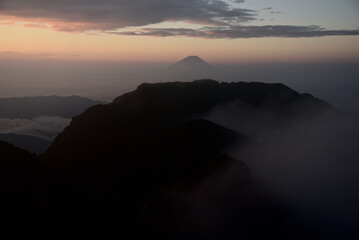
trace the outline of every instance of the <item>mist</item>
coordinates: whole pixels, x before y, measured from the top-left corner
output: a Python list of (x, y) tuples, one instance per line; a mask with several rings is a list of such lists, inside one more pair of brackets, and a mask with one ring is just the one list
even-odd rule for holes
[(336, 239), (357, 231), (359, 224), (357, 217), (359, 213), (358, 203), (359, 199), (359, 177), (357, 173), (359, 166), (359, 150), (357, 146), (359, 142), (359, 117), (355, 114), (348, 114), (324, 112), (308, 118), (299, 116), (286, 123), (282, 124), (277, 116), (269, 111), (257, 109), (256, 112), (239, 111), (237, 102), (216, 107), (211, 113), (203, 117), (218, 124), (248, 135), (255, 141), (255, 147), (249, 147), (244, 150), (233, 147), (230, 155), (236, 159), (241, 159), (247, 164), (252, 173), (257, 186), (260, 191), (270, 193), (277, 202), (284, 206), (289, 207), (291, 216), (289, 220), (295, 219), (295, 225), (308, 227), (320, 236), (329, 239)]
[(14, 60), (0, 60), (0, 97), (46, 96), (53, 95), (67, 96), (76, 95), (97, 100), (110, 101), (118, 96), (135, 89), (140, 84), (144, 82), (157, 82), (190, 81), (197, 79), (211, 78), (220, 81), (228, 82), (247, 81), (282, 83), (302, 93), (307, 92), (330, 103), (341, 111), (359, 111), (359, 63), (351, 63), (241, 63), (235, 64), (213, 63), (211, 69), (199, 71), (195, 69), (184, 69), (173, 71), (173, 63), (135, 63), (113, 62), (83, 61), (37, 60)]
[(158, 69), (164, 69), (163, 64), (151, 64), (107, 62), (64, 61), (52, 60), (35, 60), (31, 61), (21, 60), (0, 60), (0, 97), (46, 96), (53, 95), (67, 96), (76, 95), (97, 100), (111, 101), (116, 97), (134, 89), (142, 82), (153, 82), (157, 80), (154, 73), (158, 73)]
[(349, 63), (264, 63), (258, 64), (254, 63), (248, 64), (222, 64), (217, 67), (222, 70), (218, 80), (225, 81), (250, 81), (270, 83), (282, 83), (301, 93), (309, 93), (319, 98), (328, 102), (340, 110), (345, 111), (359, 111), (359, 63), (355, 62)]
[[(288, 124), (280, 125), (277, 118), (272, 112), (261, 109), (251, 112), (238, 111), (235, 103), (224, 106), (219, 106), (204, 118), (249, 136), (261, 147), (254, 152), (250, 147), (245, 151), (238, 151), (234, 148), (231, 153), (234, 158), (244, 160), (251, 170), (256, 181), (263, 190), (272, 193), (287, 205), (293, 206), (297, 215), (301, 215), (303, 222), (309, 221), (317, 227), (320, 225), (354, 229), (359, 226), (358, 222), (355, 218), (359, 213), (359, 209), (356, 204), (359, 200), (359, 178), (356, 173), (358, 168), (359, 151), (356, 146), (359, 141), (359, 123), (357, 115), (337, 113), (341, 116), (325, 113), (313, 118), (295, 118)], [(0, 60), (0, 97), (8, 97), (60, 95), (64, 96), (77, 95), (98, 100), (110, 101), (120, 95), (133, 90), (143, 82), (157, 82), (190, 81), (196, 79), (211, 78), (223, 82), (250, 81), (283, 83), (301, 93), (308, 92), (317, 97), (328, 102), (341, 111), (359, 111), (359, 63), (268, 63), (212, 64), (212, 69), (197, 70), (199, 69), (173, 70), (173, 63), (142, 63), (90, 62), (46, 60), (27, 61), (23, 60)], [(0, 119), (0, 132), (5, 133), (12, 133), (36, 136), (50, 141), (69, 124), (70, 120), (58, 117), (39, 117), (28, 120), (24, 119)]]
[(20, 135), (26, 135), (38, 137), (47, 140), (52, 141), (58, 134), (64, 130), (64, 128), (70, 124), (71, 119), (54, 116), (41, 116), (30, 119), (14, 119), (0, 118), (0, 133), (12, 133)]

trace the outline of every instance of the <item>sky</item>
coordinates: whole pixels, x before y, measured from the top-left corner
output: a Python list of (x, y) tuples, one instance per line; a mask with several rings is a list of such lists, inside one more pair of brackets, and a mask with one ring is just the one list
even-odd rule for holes
[(75, 0), (0, 0), (0, 59), (51, 59), (91, 61), (156, 62), (173, 62), (189, 55), (198, 55), (210, 62), (234, 63), (239, 62), (359, 62), (359, 0), (300, 0), (173, 0)]

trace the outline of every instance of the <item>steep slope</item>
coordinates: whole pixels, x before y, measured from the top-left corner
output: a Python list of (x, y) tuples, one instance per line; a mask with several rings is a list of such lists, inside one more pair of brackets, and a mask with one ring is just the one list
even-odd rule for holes
[[(133, 234), (148, 235), (147, 231), (138, 229), (150, 227), (153, 218), (147, 214), (143, 206), (151, 204), (157, 204), (162, 201), (157, 199), (159, 195), (168, 194), (175, 192), (181, 196), (186, 193), (194, 191), (200, 187), (203, 182), (225, 172), (228, 167), (236, 169), (241, 173), (239, 177), (241, 181), (240, 188), (246, 186), (250, 180), (250, 173), (245, 164), (226, 155), (226, 148), (235, 143), (242, 145), (250, 144), (251, 140), (245, 136), (205, 120), (197, 119), (166, 131), (161, 131), (161, 138), (156, 137), (145, 141), (141, 138), (145, 139), (153, 136), (145, 136), (150, 130), (133, 128), (124, 132), (134, 146), (132, 146), (119, 136), (110, 146), (103, 146), (108, 151), (98, 155), (72, 159), (72, 163), (66, 160), (61, 162), (51, 162), (48, 153), (42, 155), (42, 162), (49, 161), (49, 165), (59, 173), (59, 178), (63, 191), (59, 201), (55, 200), (51, 205), (60, 205), (64, 215), (71, 214), (72, 218), (63, 220), (80, 228), (91, 226), (100, 229), (109, 228), (116, 229), (120, 226), (121, 232), (129, 231)], [(118, 156), (114, 148), (118, 149)], [(86, 151), (92, 151), (88, 147)], [(133, 136), (129, 130), (133, 131)], [(82, 154), (78, 152), (74, 154)]]
[[(245, 147), (253, 142), (251, 139), (244, 135), (228, 129), (206, 120), (196, 119), (179, 126), (172, 130), (165, 140), (159, 153), (158, 161), (159, 165), (154, 166), (157, 170), (162, 169), (161, 180), (172, 187), (184, 187), (193, 188), (197, 182), (215, 173), (216, 174), (223, 169), (226, 165), (233, 164), (235, 160), (226, 156), (228, 148), (234, 145)], [(249, 171), (243, 163), (243, 167), (249, 176)]]

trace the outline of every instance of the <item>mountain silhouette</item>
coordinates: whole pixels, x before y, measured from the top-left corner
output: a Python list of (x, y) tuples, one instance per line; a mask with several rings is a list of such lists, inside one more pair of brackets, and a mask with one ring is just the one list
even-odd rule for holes
[[(170, 226), (162, 225), (168, 211), (158, 205), (167, 206), (169, 199), (177, 199), (181, 204), (187, 204), (180, 199), (203, 187), (205, 182), (220, 176), (230, 169), (236, 172), (235, 182), (239, 184), (236, 193), (239, 201), (262, 217), (270, 217), (273, 213), (264, 209), (272, 208), (265, 204), (260, 204), (262, 198), (252, 194), (243, 196), (244, 191), (253, 192), (250, 181), (251, 175), (246, 165), (240, 159), (234, 160), (226, 151), (235, 143), (237, 149), (254, 143), (249, 137), (201, 118), (220, 105), (236, 103), (236, 111), (256, 111), (260, 109), (271, 112), (274, 117), (269, 120), (273, 128), (284, 125), (301, 116), (314, 116), (323, 112), (336, 111), (330, 105), (308, 94), (300, 94), (282, 84), (244, 83), (220, 83), (213, 80), (199, 80), (194, 82), (147, 83), (141, 84), (136, 90), (118, 97), (110, 104), (93, 106), (80, 115), (73, 118), (71, 124), (63, 132), (59, 134), (49, 149), (39, 157), (42, 163), (52, 169), (56, 169), (56, 174), (67, 181), (74, 192), (83, 199), (80, 203), (62, 202), (67, 209), (75, 210), (83, 220), (83, 215), (94, 221), (85, 211), (88, 207), (108, 199), (115, 199), (112, 205), (108, 202), (90, 213), (104, 219), (104, 212), (112, 212), (105, 218), (111, 218), (118, 214), (122, 216), (117, 223), (129, 230), (141, 226), (160, 232), (177, 231), (172, 229), (176, 221)], [(251, 233), (256, 221), (249, 223), (248, 230), (244, 235)], [(277, 210), (275, 215), (281, 215), (281, 210)], [(274, 220), (273, 224), (282, 225)], [(241, 215), (236, 213), (234, 219)], [(203, 228), (198, 234), (202, 236)], [(271, 228), (272, 224), (264, 226)], [(259, 204), (257, 208), (252, 205)]]
[(161, 79), (171, 79), (174, 81), (191, 81), (194, 79), (204, 79), (213, 78), (217, 75), (217, 70), (212, 66), (199, 57), (197, 56), (189, 56), (175, 63), (166, 69), (162, 73), (163, 76), (160, 76)]
[(200, 70), (207, 69), (213, 69), (213, 67), (198, 56), (189, 56), (185, 58), (172, 65), (172, 68), (177, 69), (184, 69), (182, 70), (189, 69), (202, 69)]
[[(60, 150), (67, 155), (66, 160), (61, 153), (59, 160), (52, 158), (53, 150), (61, 142), (55, 143), (45, 154), (41, 155), (41, 162), (47, 164), (50, 169), (56, 169), (56, 173), (62, 182), (66, 182), (71, 192), (64, 194), (69, 195), (68, 201), (61, 197), (62, 213), (77, 216), (73, 219), (81, 219), (83, 227), (93, 224), (97, 227), (120, 225), (124, 232), (133, 231), (141, 227), (148, 228), (156, 217), (152, 216), (143, 206), (147, 206), (159, 213), (166, 210), (155, 207), (162, 201), (162, 196), (168, 196), (175, 192), (181, 196), (199, 187), (203, 181), (216, 175), (220, 175), (229, 167), (238, 170), (241, 185), (247, 185), (250, 180), (250, 173), (246, 165), (239, 160), (235, 160), (227, 155), (225, 149), (235, 143), (244, 145), (252, 143), (250, 138), (205, 120), (198, 119), (174, 126), (173, 128), (153, 129), (149, 126), (128, 126), (126, 122), (132, 118), (129, 114), (129, 119), (117, 124), (121, 132), (117, 137), (97, 138), (99, 145), (94, 152), (90, 151), (91, 156), (84, 157), (82, 147), (73, 153), (75, 157), (66, 149)], [(146, 231), (142, 232), (134, 231), (138, 234), (148, 234)], [(82, 201), (73, 202), (74, 196)], [(82, 142), (84, 148), (88, 143)], [(97, 150), (102, 151), (99, 156)], [(113, 147), (119, 150), (114, 152)], [(108, 146), (110, 138), (112, 143)], [(114, 223), (111, 219), (117, 219)], [(92, 209), (89, 213), (88, 207)]]
[[(20, 194), (6, 196), (6, 205), (10, 210), (8, 216), (17, 207), (20, 199), (30, 199), (23, 209), (35, 209), (29, 216), (35, 214), (44, 220), (40, 225), (55, 230), (67, 231), (74, 229), (81, 233), (91, 228), (95, 231), (121, 234), (124, 238), (155, 237), (162, 239), (182, 239), (192, 237), (211, 239), (238, 237), (246, 239), (255, 239), (272, 236), (278, 239), (290, 239), (299, 232), (311, 235), (305, 224), (299, 224), (286, 215), (289, 211), (286, 205), (280, 205), (267, 193), (262, 193), (253, 179), (252, 170), (244, 163), (251, 160), (244, 152), (249, 149), (261, 150), (261, 144), (251, 135), (225, 127), (207, 119), (221, 109), (230, 109), (230, 114), (235, 115), (245, 130), (250, 124), (257, 132), (284, 129), (294, 123), (298, 126), (311, 118), (341, 115), (331, 105), (308, 94), (301, 94), (282, 84), (267, 84), (255, 82), (222, 83), (208, 79), (189, 82), (143, 83), (135, 90), (117, 97), (112, 103), (92, 106), (78, 116), (73, 117), (71, 124), (57, 136), (54, 142), (39, 158), (5, 143), (0, 144), (6, 146), (0, 152), (6, 154), (8, 148), (16, 148), (13, 152), (0, 160), (18, 174), (12, 175), (21, 179), (14, 185)], [(27, 167), (13, 167), (11, 160), (16, 158), (17, 150), (26, 155), (19, 166)], [(5, 177), (4, 182), (11, 189), (9, 182)], [(240, 153), (234, 157), (233, 148)]]
[[(281, 84), (247, 83), (243, 82), (233, 83), (221, 83), (211, 80), (203, 80), (191, 82), (174, 82), (170, 83), (142, 84), (134, 91), (123, 95), (117, 98), (110, 104), (93, 106), (80, 115), (73, 118), (71, 124), (57, 137), (52, 145), (43, 155), (44, 159), (60, 169), (75, 171), (77, 176), (84, 174), (95, 174), (103, 165), (107, 167), (111, 165), (121, 166), (135, 154), (137, 158), (148, 158), (157, 148), (161, 147), (162, 142), (175, 127), (190, 120), (196, 115), (203, 115), (208, 113), (218, 105), (236, 102), (241, 102), (238, 112), (244, 109), (248, 111), (255, 109), (264, 109), (271, 112), (274, 116), (269, 123), (275, 127), (283, 124), (298, 116), (311, 116), (326, 111), (335, 111), (329, 104), (306, 94), (301, 94)], [(85, 162), (88, 168), (82, 167)], [(102, 159), (100, 164), (98, 159)]]

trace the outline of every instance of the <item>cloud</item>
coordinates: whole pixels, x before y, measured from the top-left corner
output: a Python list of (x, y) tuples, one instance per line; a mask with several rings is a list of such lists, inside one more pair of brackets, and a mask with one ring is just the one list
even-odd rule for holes
[(71, 120), (71, 119), (64, 118), (56, 116), (41, 116), (36, 118), (28, 119), (14, 119), (0, 118), (0, 133), (11, 133), (23, 135), (28, 135), (32, 136), (39, 137), (46, 140), (52, 140), (56, 135), (64, 130), (64, 128), (68, 126)]
[(207, 0), (123, 0), (104, 0), (100, 1), (92, 0), (54, 0), (50, 1), (46, 0), (0, 0), (0, 13), (3, 17), (20, 18), (31, 21), (36, 21), (45, 22), (57, 30), (66, 31), (108, 30), (110, 30), (132, 26), (141, 26), (169, 21), (183, 21), (208, 25), (229, 25), (233, 23), (244, 22), (256, 19), (256, 11), (248, 9), (233, 8), (226, 2), (219, 0), (215, 1)]
[(233, 0), (233, 2), (238, 3), (244, 3), (246, 1), (244, 0)]
[(315, 25), (311, 26), (275, 25), (266, 25), (262, 26), (241, 26), (219, 27), (206, 27), (198, 29), (174, 28), (144, 28), (134, 31), (112, 32), (107, 32), (109, 33), (123, 35), (148, 36), (166, 37), (170, 36), (174, 36), (197, 37), (211, 39), (227, 38), (231, 39), (240, 38), (248, 38), (271, 37), (285, 37), (289, 38), (306, 37), (338, 36), (359, 35), (359, 29), (353, 30), (328, 30)]
[[(359, 126), (358, 116), (351, 114), (342, 115), (338, 114), (318, 113), (308, 118), (302, 115), (292, 118), (290, 122), (283, 121), (282, 117), (276, 113), (265, 108), (249, 111), (244, 110), (239, 101), (223, 105), (219, 105), (203, 118), (211, 121), (249, 136), (259, 144), (244, 151), (241, 146), (228, 154), (236, 159), (242, 159), (249, 167), (258, 186), (262, 186), (277, 199), (281, 199), (287, 206), (291, 206), (291, 211), (287, 212), (292, 219), (296, 219), (295, 223), (297, 227), (303, 223), (310, 224), (311, 228), (316, 229), (316, 233), (327, 233), (329, 225), (335, 227), (335, 231), (358, 230), (359, 222), (357, 218), (359, 211), (358, 203), (359, 199), (359, 176), (358, 172), (359, 166), (359, 150), (357, 146), (359, 141)], [(282, 124), (277, 124), (280, 118)], [(322, 239), (329, 239), (324, 237), (318, 237)]]
[[(167, 37), (168, 36), (181, 36), (207, 38), (243, 38), (266, 37), (315, 37), (339, 35), (358, 35), (358, 29), (350, 30), (329, 30), (314, 26), (289, 26), (285, 25), (267, 26), (251, 26), (249, 22), (260, 19), (258, 11), (236, 7), (245, 0), (232, 0), (232, 5), (223, 0), (104, 0), (100, 1), (94, 0), (7, 0), (0, 0), (0, 24), (22, 22), (24, 26), (48, 28), (60, 31), (70, 32), (109, 33), (122, 35)], [(165, 22), (182, 22), (203, 25), (201, 29), (187, 28), (143, 28), (147, 25)], [(276, 14), (281, 12), (273, 11), (271, 7), (261, 8), (261, 11), (269, 11)], [(129, 30), (133, 28), (140, 28), (135, 30)]]

